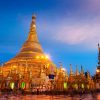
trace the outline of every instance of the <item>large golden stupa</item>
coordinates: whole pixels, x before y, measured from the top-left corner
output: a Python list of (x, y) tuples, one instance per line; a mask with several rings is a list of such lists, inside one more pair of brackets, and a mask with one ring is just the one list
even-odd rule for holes
[[(24, 91), (29, 91), (31, 92), (37, 90), (47, 90), (47, 91), (51, 90), (62, 91), (66, 92), (67, 90), (71, 90), (72, 92), (78, 90), (83, 92), (85, 89), (88, 90), (94, 89), (94, 83), (89, 73), (87, 73), (87, 77), (84, 76), (84, 72), (81, 66), (81, 71), (79, 75), (77, 67), (76, 69), (76, 74), (73, 73), (71, 65), (70, 68), (70, 72), (69, 77), (67, 74), (64, 68), (62, 68), (62, 64), (61, 64), (59, 69), (55, 66), (51, 60), (45, 55), (39, 42), (36, 31), (36, 17), (34, 16), (32, 16), (32, 21), (30, 27), (30, 29), (27, 40), (26, 40), (21, 49), (19, 53), (13, 58), (4, 64), (0, 68), (0, 91), (2, 90), (6, 90), (13, 89), (14, 91), (17, 90), (24, 89)], [(97, 70), (98, 72), (98, 69)]]
[(30, 27), (30, 29), (27, 40), (26, 40), (21, 49), (19, 53), (13, 58), (4, 64), (2, 68), (3, 71), (5, 76), (12, 70), (16, 70), (16, 71), (21, 73), (22, 75), (26, 73), (25, 72), (31, 71), (32, 72), (32, 76), (35, 77), (40, 77), (41, 72), (45, 72), (43, 73), (48, 74), (51, 72), (49, 71), (53, 71), (51, 69), (55, 70), (56, 68), (54, 64), (52, 62), (43, 52), (43, 50), (40, 44), (37, 36), (36, 27), (36, 16), (33, 15), (32, 17), (32, 21)]

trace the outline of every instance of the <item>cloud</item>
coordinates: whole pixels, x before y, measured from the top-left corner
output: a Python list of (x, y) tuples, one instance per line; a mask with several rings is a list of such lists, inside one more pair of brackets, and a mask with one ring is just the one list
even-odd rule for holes
[[(44, 37), (48, 39), (50, 39), (54, 41), (58, 41), (56, 42), (61, 43), (69, 45), (77, 45), (82, 46), (89, 49), (95, 49), (95, 47), (96, 47), (99, 42), (100, 44), (100, 17), (96, 17), (96, 18), (82, 21), (80, 20), (74, 20), (73, 23), (70, 19), (70, 21), (65, 20), (67, 19), (62, 20), (57, 23), (56, 23), (53, 21), (47, 24), (46, 28), (44, 30), (42, 28), (41, 30), (46, 31), (46, 33)], [(47, 27), (47, 30), (45, 30), (46, 29)]]
[(100, 10), (100, 0), (90, 0), (86, 1), (88, 2), (88, 7), (94, 9), (95, 9), (99, 8)]
[(86, 0), (86, 2), (83, 7), (84, 10), (89, 13), (98, 13), (100, 9), (100, 0)]

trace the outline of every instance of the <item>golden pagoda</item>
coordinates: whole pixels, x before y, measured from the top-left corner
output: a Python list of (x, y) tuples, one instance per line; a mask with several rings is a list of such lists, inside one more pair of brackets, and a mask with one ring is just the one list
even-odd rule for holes
[(98, 44), (98, 64), (96, 70), (96, 72), (94, 76), (95, 85), (97, 89), (100, 89), (100, 44)]
[[(76, 73), (74, 73), (72, 69), (72, 65), (70, 63), (70, 74), (68, 75), (66, 71), (62, 66), (61, 61), (60, 64), (60, 68), (58, 69), (50, 59), (45, 55), (41, 46), (39, 42), (36, 30), (36, 16), (33, 15), (32, 17), (32, 21), (30, 27), (30, 29), (27, 40), (26, 40), (21, 49), (19, 53), (13, 58), (0, 67), (0, 90), (12, 89), (13, 90), (19, 90), (21, 89), (25, 91), (29, 91), (31, 92), (39, 89), (40, 91), (43, 90), (54, 90), (61, 91), (80, 90), (89, 89), (93, 89), (94, 84), (92, 78), (91, 80), (91, 75), (90, 77), (89, 73), (87, 79), (84, 75), (84, 71), (82, 67), (81, 66), (81, 71), (79, 74), (77, 66), (76, 68)], [(97, 72), (99, 71), (99, 67), (96, 68), (98, 68)]]
[(17, 70), (17, 72), (18, 72), (22, 75), (23, 75), (28, 72), (30, 73), (31, 72), (32, 74), (33, 79), (34, 77), (36, 78), (41, 77), (41, 73), (45, 73), (45, 75), (50, 73), (49, 69), (50, 67), (51, 66), (55, 68), (55, 66), (49, 58), (45, 55), (41, 46), (38, 39), (36, 29), (36, 16), (33, 15), (32, 17), (32, 21), (30, 27), (30, 29), (27, 40), (26, 40), (21, 49), (19, 53), (13, 58), (4, 64), (2, 68), (3, 71), (5, 76), (12, 70)]

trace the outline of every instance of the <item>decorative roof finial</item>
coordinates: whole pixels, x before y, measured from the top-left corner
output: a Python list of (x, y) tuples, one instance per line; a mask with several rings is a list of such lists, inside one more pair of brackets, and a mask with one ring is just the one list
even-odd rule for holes
[(83, 66), (81, 64), (81, 74), (84, 74)]
[(34, 14), (32, 17), (32, 21), (30, 26), (30, 30), (27, 41), (32, 41), (39, 42), (38, 39), (36, 31), (36, 16)]
[(36, 16), (34, 15), (32, 15), (32, 19), (36, 19)]
[(76, 64), (76, 76), (79, 75), (78, 69)]
[(62, 62), (59, 62), (60, 66), (60, 70), (62, 67)]
[(73, 76), (74, 74), (72, 70), (72, 65), (70, 63), (70, 76)]

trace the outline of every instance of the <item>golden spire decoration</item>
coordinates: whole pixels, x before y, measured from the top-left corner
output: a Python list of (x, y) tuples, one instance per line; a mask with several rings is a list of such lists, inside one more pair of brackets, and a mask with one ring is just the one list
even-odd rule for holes
[(36, 16), (34, 14), (32, 17), (32, 21), (30, 26), (30, 30), (27, 41), (32, 41), (39, 42), (38, 39), (36, 31)]
[(76, 64), (76, 76), (80, 75), (79, 74), (78, 69)]
[(74, 74), (72, 70), (72, 65), (70, 63), (70, 76), (73, 76)]
[(81, 75), (84, 75), (84, 71), (82, 65), (81, 66)]

